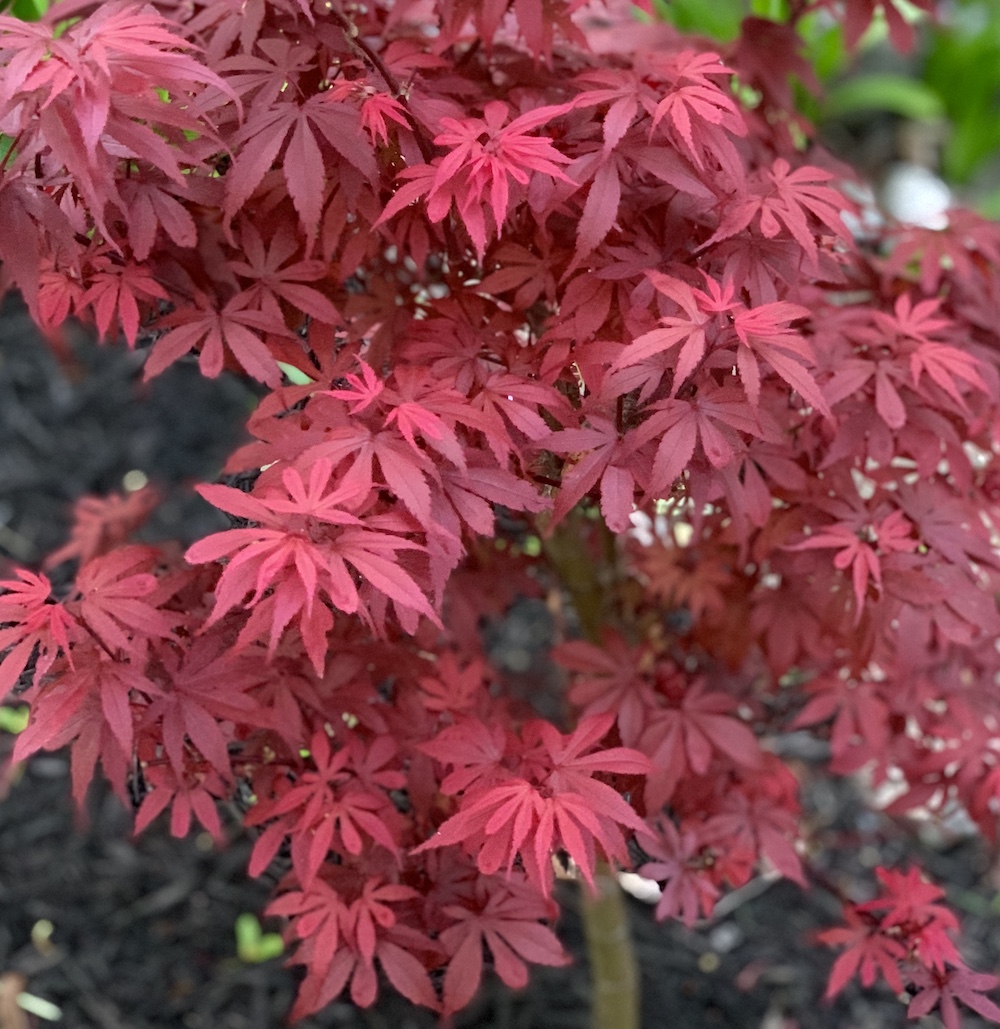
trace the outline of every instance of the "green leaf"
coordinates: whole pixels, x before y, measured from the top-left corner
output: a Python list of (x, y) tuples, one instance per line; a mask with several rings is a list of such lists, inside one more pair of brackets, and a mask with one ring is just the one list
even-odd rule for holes
[[(745, 0), (670, 0), (654, 0), (654, 9), (661, 20), (669, 22), (682, 32), (701, 34), (723, 42), (731, 41), (739, 35), (741, 22), (747, 12)], [(774, 0), (780, 5), (784, 0)]]
[(755, 16), (768, 19), (772, 21), (783, 23), (788, 20), (789, 8), (787, 0), (751, 0), (751, 13)]
[(36, 21), (41, 19), (50, 6), (50, 0), (13, 0), (9, 8), (11, 15), (25, 21)]
[(291, 383), (298, 386), (309, 385), (315, 381), (294, 365), (289, 364), (285, 362), (277, 361), (278, 366), (282, 372)]
[(22, 733), (29, 723), (30, 713), (29, 705), (20, 705), (16, 707), (0, 706), (0, 731), (16, 734)]
[(803, 54), (821, 82), (827, 82), (844, 71), (847, 60), (842, 27), (838, 24), (832, 24), (817, 15), (808, 15), (800, 21), (797, 27), (804, 44)]
[(925, 81), (942, 96), (952, 130), (944, 146), (943, 165), (946, 178), (956, 182), (968, 182), (986, 160), (1000, 149), (1000, 119), (996, 116), (1000, 99), (1000, 4), (969, 3), (959, 8), (952, 29), (933, 35), (924, 73)]
[(827, 117), (837, 117), (864, 111), (883, 111), (896, 114), (915, 121), (926, 121), (942, 119), (945, 114), (945, 106), (939, 94), (929, 86), (919, 80), (891, 73), (871, 73), (852, 78), (830, 89), (823, 107), (823, 114)]
[(248, 913), (238, 915), (234, 925), (237, 947), (237, 954), (240, 960), (249, 964), (262, 963), (280, 956), (284, 951), (284, 943), (280, 934), (263, 932), (259, 921), (255, 915)]

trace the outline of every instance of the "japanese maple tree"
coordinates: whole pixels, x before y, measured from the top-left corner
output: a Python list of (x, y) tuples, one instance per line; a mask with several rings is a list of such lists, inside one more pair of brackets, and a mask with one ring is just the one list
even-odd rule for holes
[[(371, 1005), (382, 975), (409, 999), (450, 1016), (474, 996), (487, 961), (508, 986), (523, 986), (530, 966), (568, 960), (555, 934), (554, 876), (577, 876), (585, 893), (631, 869), (662, 885), (657, 915), (693, 924), (762, 869), (810, 883), (797, 777), (771, 744), (784, 731), (808, 731), (829, 744), (831, 776), (859, 772), (896, 786), (893, 812), (965, 810), (992, 842), (1000, 809), (1000, 562), (996, 526), (1000, 500), (1000, 228), (963, 211), (937, 232), (891, 224), (864, 234), (844, 187), (852, 174), (815, 144), (811, 128), (790, 106), (789, 75), (814, 88), (794, 27), (811, 12), (843, 14), (851, 47), (877, 15), (904, 48), (913, 34), (893, 0), (792, 0), (787, 24), (748, 16), (741, 37), (723, 48), (635, 18), (626, 6), (578, 0), (61, 0), (36, 24), (0, 16), (0, 255), (4, 288), (18, 287), (39, 324), (53, 334), (70, 315), (146, 351), (146, 376), (194, 359), (206, 376), (240, 371), (268, 387), (221, 482), (198, 488), (233, 526), (181, 549), (129, 542), (150, 498), (81, 501), (74, 537), (51, 560), (75, 563), (57, 588), (42, 570), (16, 569), (0, 585), (0, 691), (28, 700), (33, 714), (13, 756), (69, 745), (77, 801), (100, 769), (143, 827), (166, 811), (178, 836), (197, 823), (222, 839), (218, 799), (241, 797), (256, 876), (277, 861), (282, 877), (268, 912), (284, 917), (305, 975), (293, 1017), (315, 1011), (341, 994)], [(845, 900), (845, 924), (822, 939), (845, 949), (832, 968), (831, 996), (855, 976), (910, 992), (912, 1017), (937, 1009), (951, 1029), (962, 1005), (1000, 1022), (992, 977), (967, 969), (956, 946), (957, 921), (917, 871), (880, 870), (876, 900)], [(545, 596), (564, 636), (553, 655), (562, 672), (525, 693), (487, 662), (478, 627), (520, 596)]]

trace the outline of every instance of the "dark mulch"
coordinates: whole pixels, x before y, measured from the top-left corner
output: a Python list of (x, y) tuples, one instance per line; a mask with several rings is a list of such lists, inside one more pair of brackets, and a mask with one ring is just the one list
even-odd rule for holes
[[(274, 961), (252, 966), (237, 959), (233, 928), (239, 913), (261, 911), (270, 884), (245, 877), (248, 843), (231, 819), (233, 843), (219, 852), (201, 835), (178, 842), (160, 826), (132, 841), (129, 814), (98, 785), (91, 792), (89, 825), (73, 825), (66, 758), (58, 754), (41, 756), (19, 771), (0, 807), (0, 1029), (23, 1029), (4, 1017), (4, 973), (23, 973), (27, 992), (58, 1006), (64, 1029), (270, 1029), (281, 1025), (295, 991), (295, 972)], [(78, 333), (58, 361), (38, 337), (20, 307), (9, 299), (0, 310), (0, 555), (31, 565), (64, 539), (70, 502), (81, 493), (118, 490), (127, 471), (142, 470), (166, 495), (152, 525), (153, 535), (190, 540), (220, 527), (219, 516), (190, 493), (190, 482), (216, 476), (254, 397), (234, 378), (205, 383), (192, 366), (176, 367), (147, 387), (140, 383), (141, 357), (115, 348), (97, 348)], [(838, 920), (838, 903), (821, 888), (806, 894), (790, 883), (758, 880), (726, 902), (712, 923), (695, 931), (654, 924), (645, 905), (631, 903), (634, 942), (642, 968), (644, 1024), (648, 1029), (888, 1029), (905, 1024), (905, 1008), (885, 991), (850, 991), (833, 1006), (821, 1001), (832, 954), (811, 944), (814, 933)], [(907, 828), (863, 812), (850, 785), (810, 787), (812, 830), (832, 880), (859, 897), (870, 887), (870, 866), (918, 860), (945, 886), (964, 919), (963, 951), (976, 968), (995, 971), (1000, 967), (997, 891), (987, 852), (978, 840), (926, 847)], [(514, 995), (491, 980), (455, 1027), (511, 1029), (583, 1029), (587, 1024), (589, 981), (583, 956), (571, 969), (538, 969), (528, 989)], [(372, 1011), (337, 1002), (302, 1026), (347, 1029), (431, 1029), (436, 1019), (386, 990)], [(486, 642), (491, 651), (535, 645), (530, 626), (513, 623), (496, 630)], [(575, 955), (582, 952), (575, 892), (566, 886), (560, 932)]]

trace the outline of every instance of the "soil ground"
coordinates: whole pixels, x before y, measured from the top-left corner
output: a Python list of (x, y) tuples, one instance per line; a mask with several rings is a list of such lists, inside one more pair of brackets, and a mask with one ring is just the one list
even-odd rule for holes
[[(239, 913), (261, 911), (271, 885), (244, 874), (250, 844), (231, 817), (232, 843), (220, 852), (203, 835), (175, 841), (160, 823), (133, 841), (130, 816), (99, 784), (92, 789), (87, 824), (73, 818), (66, 755), (52, 753), (13, 771), (0, 810), (0, 1029), (30, 1029), (50, 1022), (10, 1008), (12, 996), (22, 990), (58, 1008), (61, 1029), (273, 1029), (283, 1025), (297, 979), (278, 959), (261, 964), (243, 964), (236, 955), (234, 924)], [(118, 490), (127, 471), (142, 470), (166, 495), (151, 524), (152, 534), (189, 541), (224, 525), (191, 491), (191, 482), (215, 477), (255, 399), (235, 378), (204, 382), (192, 366), (177, 366), (148, 386), (140, 383), (141, 355), (91, 344), (81, 333), (71, 334), (59, 359), (39, 337), (16, 301), (8, 299), (0, 309), (0, 561), (33, 565), (64, 539), (71, 501), (81, 494)], [(711, 922), (694, 930), (654, 923), (647, 905), (630, 903), (634, 943), (642, 970), (644, 1029), (889, 1029), (906, 1024), (905, 1007), (885, 989), (850, 989), (832, 1005), (821, 1000), (833, 953), (812, 943), (813, 934), (838, 921), (839, 905), (828, 892), (759, 879), (722, 904)], [(851, 782), (831, 784), (813, 774), (805, 751), (800, 762), (811, 832), (825, 874), (851, 896), (868, 896), (873, 865), (918, 862), (944, 887), (963, 921), (962, 949), (970, 965), (983, 971), (1000, 972), (1000, 907), (995, 862), (980, 839), (941, 839), (865, 811)], [(515, 995), (491, 979), (454, 1029), (586, 1029), (590, 987), (572, 886), (564, 887), (559, 931), (578, 961), (569, 969), (538, 969), (527, 989)], [(340, 1001), (302, 1024), (303, 1029), (433, 1029), (435, 1016), (414, 1008), (387, 989), (367, 1012)], [(0, 736), (0, 755), (9, 751), (11, 737)], [(968, 1029), (981, 1024), (970, 1014), (963, 1023)]]

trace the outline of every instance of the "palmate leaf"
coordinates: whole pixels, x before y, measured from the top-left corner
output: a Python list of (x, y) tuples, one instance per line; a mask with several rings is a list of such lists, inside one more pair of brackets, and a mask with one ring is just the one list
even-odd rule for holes
[[(42, 187), (27, 175), (14, 175), (9, 172), (0, 178), (0, 223), (6, 227), (0, 235), (0, 257), (7, 272), (22, 291), (32, 316), (44, 324), (61, 324), (69, 313), (72, 302), (67, 296), (62, 317), (48, 317), (40, 307), (39, 296), (42, 260), (40, 238), (45, 237), (58, 246), (71, 245), (72, 235), (71, 225), (65, 214)], [(78, 296), (82, 291), (78, 284), (74, 283)]]
[(327, 433), (326, 441), (307, 452), (306, 457), (323, 457), (335, 465), (346, 459), (349, 463), (342, 473), (342, 482), (363, 490), (370, 490), (376, 482), (376, 466), (384, 483), (422, 524), (428, 527), (432, 525), (431, 503), (431, 477), (434, 473), (434, 465), (420, 450), (407, 444), (398, 430), (390, 428), (380, 432), (373, 432), (359, 420), (350, 426)]
[(647, 276), (658, 292), (670, 300), (681, 309), (681, 314), (664, 316), (659, 319), (659, 327), (638, 337), (629, 345), (615, 364), (616, 369), (628, 368), (681, 345), (673, 371), (673, 392), (677, 393), (705, 355), (710, 343), (715, 343), (719, 334), (718, 315), (727, 314), (741, 305), (735, 300), (732, 283), (726, 283), (721, 292), (718, 283), (711, 279), (706, 282), (708, 292), (692, 287), (688, 283), (657, 272), (648, 272)]
[(661, 817), (655, 821), (656, 839), (649, 842), (643, 841), (643, 850), (654, 859), (638, 868), (638, 874), (663, 883), (661, 896), (656, 909), (657, 918), (677, 917), (690, 929), (700, 917), (709, 917), (720, 894), (719, 888), (711, 879), (707, 869), (698, 865), (704, 843), (693, 829), (679, 830), (667, 817)]
[(293, 921), (292, 932), (304, 942), (295, 955), (294, 962), (307, 965), (307, 978), (290, 1015), (294, 1019), (320, 1009), (334, 999), (350, 983), (351, 1000), (362, 1007), (373, 1003), (377, 986), (374, 962), (378, 960), (392, 984), (411, 1001), (435, 1009), (440, 1007), (424, 966), (414, 955), (394, 942), (393, 936), (432, 951), (437, 948), (425, 938), (410, 939), (396, 927), (398, 915), (393, 905), (404, 904), (418, 896), (411, 887), (383, 882), (380, 876), (365, 877), (359, 896), (355, 888), (355, 899), (346, 901), (336, 887), (319, 877), (307, 888), (286, 892), (268, 906), (265, 913), (290, 917)]
[(89, 305), (92, 309), (94, 322), (101, 336), (107, 337), (113, 323), (120, 325), (129, 347), (135, 346), (141, 318), (140, 305), (153, 300), (168, 300), (168, 295), (163, 287), (153, 276), (149, 268), (130, 262), (123, 264), (113, 262), (101, 254), (94, 261), (89, 287), (75, 302), (76, 311), (81, 312)]
[(531, 136), (530, 132), (566, 113), (568, 105), (554, 105), (537, 108), (508, 121), (510, 109), (503, 101), (491, 101), (484, 106), (482, 118), (441, 118), (441, 127), (446, 130), (435, 137), (435, 143), (450, 148), (447, 154), (431, 166), (407, 169), (401, 177), (410, 180), (397, 194), (381, 215), (379, 221), (386, 220), (407, 204), (424, 195), (430, 222), (439, 222), (445, 218), (454, 203), (480, 258), (484, 255), (489, 228), (483, 216), (484, 206), (492, 215), (492, 227), (500, 234), (507, 216), (511, 181), (527, 186), (532, 173), (542, 173), (561, 181), (572, 182), (560, 168), (571, 161), (546, 138)]
[(791, 322), (810, 316), (810, 311), (803, 306), (780, 301), (737, 312), (734, 316), (734, 332), (742, 345), (737, 352), (737, 366), (751, 406), (757, 407), (760, 395), (760, 372), (755, 357), (763, 358), (779, 376), (809, 404), (827, 417), (832, 417), (832, 410), (808, 368), (814, 361), (811, 345), (804, 336), (789, 327)]
[(165, 755), (179, 782), (188, 781), (190, 743), (224, 781), (231, 781), (232, 771), (228, 758), (226, 724), (237, 721), (250, 725), (269, 725), (268, 713), (263, 711), (251, 692), (267, 675), (266, 669), (252, 656), (227, 650), (222, 635), (206, 634), (199, 637), (182, 656), (176, 649), (161, 645), (156, 646), (156, 661), (170, 675), (171, 689), (154, 698), (143, 713), (143, 728), (157, 726)]
[(81, 620), (109, 651), (142, 652), (150, 640), (173, 638), (173, 627), (181, 620), (177, 615), (160, 610), (145, 600), (156, 590), (157, 580), (149, 570), (157, 558), (155, 550), (142, 546), (123, 546), (106, 555), (95, 557), (81, 567), (75, 580), (79, 596), (75, 606)]
[(147, 177), (130, 179), (120, 184), (119, 191), (123, 203), (129, 211), (129, 240), (133, 255), (137, 261), (145, 261), (153, 250), (160, 229), (179, 247), (190, 248), (197, 244), (198, 230), (194, 217), (184, 201), (197, 199), (204, 203), (214, 193), (212, 180), (198, 180), (193, 187), (188, 176), (182, 185), (164, 176), (159, 181), (152, 173)]
[[(845, 0), (840, 15), (843, 19), (846, 49), (853, 51), (858, 45), (867, 29), (879, 13), (883, 16), (888, 27), (890, 38), (894, 47), (904, 53), (911, 49), (917, 36), (909, 18), (901, 11), (904, 5), (895, 0)], [(934, 13), (934, 0), (909, 0), (913, 7), (930, 14)], [(834, 0), (820, 0), (815, 6), (830, 7)]]
[(956, 967), (937, 974), (919, 968), (914, 977), (918, 991), (909, 1004), (906, 1015), (911, 1018), (919, 1018), (938, 1007), (946, 1029), (959, 1029), (961, 1021), (956, 1002), (960, 1002), (990, 1022), (1000, 1024), (1000, 1007), (983, 994), (1000, 986), (1000, 979), (993, 975), (976, 973), (964, 967)]
[(713, 126), (720, 126), (736, 136), (745, 135), (746, 129), (740, 111), (732, 95), (709, 76), (726, 77), (733, 71), (723, 64), (716, 54), (685, 50), (664, 62), (672, 87), (658, 103), (652, 113), (651, 134), (662, 121), (666, 121), (681, 139), (689, 154), (698, 164), (702, 163), (702, 146), (712, 149)]
[(731, 465), (742, 448), (739, 432), (763, 438), (767, 433), (754, 411), (737, 388), (705, 386), (693, 400), (672, 398), (649, 405), (648, 416), (633, 433), (636, 446), (655, 440), (657, 445), (651, 470), (647, 474), (647, 497), (652, 498), (669, 496), (674, 484), (691, 462), (698, 441), (710, 465), (719, 471)]
[[(132, 754), (135, 735), (133, 705), (159, 695), (162, 691), (156, 683), (134, 667), (110, 659), (98, 646), (77, 649), (74, 667), (54, 683), (47, 685), (33, 701), (32, 719), (27, 729), (18, 736), (15, 746), (15, 760), (24, 760), (41, 749), (54, 749), (81, 738), (81, 760), (90, 763), (90, 771), (100, 755), (106, 770), (124, 771), (123, 759)], [(85, 774), (82, 780), (74, 776), (74, 795), (81, 802), (89, 780)]]
[(732, 714), (734, 704), (729, 696), (709, 689), (703, 680), (694, 684), (685, 692), (678, 706), (661, 708), (651, 713), (637, 747), (651, 758), (653, 769), (647, 789), (647, 802), (657, 808), (668, 802), (688, 774), (705, 775), (716, 755), (749, 769), (760, 768), (762, 760), (760, 746), (749, 727)]
[(837, 958), (828, 980), (827, 997), (832, 998), (842, 991), (856, 974), (860, 973), (861, 982), (865, 986), (871, 986), (880, 972), (895, 993), (903, 992), (903, 982), (897, 964), (906, 957), (906, 951), (900, 941), (881, 932), (876, 922), (859, 914), (850, 907), (845, 909), (845, 917), (848, 923), (848, 927), (830, 929), (819, 934), (818, 940), (832, 946), (847, 946), (847, 950)]
[(255, 226), (250, 221), (240, 221), (240, 234), (242, 260), (230, 261), (229, 268), (239, 276), (250, 280), (251, 284), (244, 294), (255, 308), (271, 313), (280, 311), (278, 301), (282, 300), (295, 309), (331, 325), (339, 322), (339, 315), (331, 301), (316, 288), (305, 284), (323, 279), (329, 275), (329, 267), (320, 260), (298, 260), (290, 262), (299, 249), (300, 243), (286, 226), (282, 228), (265, 244)]
[(274, 314), (247, 308), (253, 297), (240, 293), (217, 311), (207, 296), (200, 296), (198, 306), (183, 308), (165, 316), (159, 322), (159, 326), (170, 329), (154, 345), (145, 365), (145, 378), (152, 378), (193, 349), (199, 349), (199, 368), (207, 377), (216, 378), (223, 370), (227, 350), (252, 377), (272, 387), (280, 385), (281, 373), (276, 362), (261, 337), (264, 332), (287, 337), (293, 335), (282, 320)]
[(170, 765), (155, 765), (144, 771), (144, 778), (149, 790), (136, 813), (135, 830), (140, 832), (154, 821), (158, 815), (170, 808), (170, 833), (177, 838), (185, 838), (191, 830), (192, 816), (207, 830), (219, 845), (226, 842), (218, 810), (218, 801), (226, 797), (229, 787), (215, 771), (178, 775)]
[[(624, 162), (620, 165), (613, 155), (602, 155), (591, 180), (587, 197), (578, 226), (576, 251), (572, 268), (602, 243), (615, 224), (622, 195), (621, 174), (628, 168)], [(580, 171), (578, 165), (574, 170), (579, 181)]]
[(31, 26), (0, 15), (0, 65), (3, 69), (0, 95), (7, 110), (15, 109), (28, 120), (25, 127), (34, 152), (48, 151), (51, 163), (63, 166), (86, 201), (89, 215), (106, 241), (116, 237), (107, 224), (109, 209), (128, 218), (110, 171), (120, 154), (146, 162), (183, 187), (183, 165), (199, 164), (179, 144), (185, 131), (193, 137), (213, 137), (212, 126), (181, 103), (170, 103), (171, 93), (184, 98), (210, 85), (225, 102), (240, 103), (223, 79), (191, 53), (196, 49), (169, 21), (150, 6), (122, 0), (112, 0), (60, 31), (45, 23)]
[(599, 481), (601, 488), (601, 509), (608, 524), (614, 531), (623, 532), (629, 528), (636, 487), (637, 459), (634, 441), (622, 438), (612, 421), (595, 415), (589, 419), (589, 428), (560, 430), (545, 439), (545, 447), (557, 454), (582, 455), (564, 467), (562, 482), (553, 513), (554, 521), (563, 518)]
[[(477, 865), (484, 874), (492, 874), (503, 868), (509, 872), (519, 855), (530, 880), (548, 896), (551, 889), (550, 855), (560, 846), (571, 855), (589, 886), (594, 890), (595, 842), (609, 858), (621, 858), (624, 852), (623, 826), (643, 835), (650, 830), (616, 791), (593, 777), (596, 772), (643, 775), (650, 771), (650, 761), (637, 751), (620, 747), (589, 754), (614, 723), (613, 714), (584, 718), (575, 732), (565, 737), (546, 722), (528, 723), (523, 733), (523, 742), (536, 749), (538, 769), (530, 778), (498, 772), (466, 790), (457, 813), (444, 822), (433, 837), (418, 847), (413, 853), (456, 844), (475, 849)], [(460, 754), (453, 753), (445, 759), (448, 764), (466, 765)], [(471, 719), (458, 729), (471, 732), (476, 722)]]
[(557, 967), (568, 964), (570, 960), (554, 932), (539, 921), (547, 915), (546, 906), (522, 879), (490, 877), (476, 893), (486, 894), (485, 903), (479, 895), (471, 903), (446, 906), (442, 911), (454, 922), (440, 934), (440, 941), (450, 957), (443, 985), (443, 1006), (445, 1013), (458, 1011), (469, 1003), (479, 986), (482, 975), (484, 948), (488, 948), (498, 975), (510, 988), (519, 989), (528, 984), (528, 962)]
[(52, 603), (52, 585), (48, 578), (25, 569), (18, 569), (17, 578), (0, 581), (0, 650), (6, 652), (0, 663), (0, 690), (5, 694), (14, 687), (38, 648), (33, 678), (36, 682), (46, 673), (60, 654), (66, 657), (72, 668), (71, 644), (82, 638), (83, 630), (74, 616), (62, 603)]
[(799, 244), (814, 270), (818, 270), (819, 250), (813, 226), (817, 224), (845, 242), (851, 238), (841, 215), (842, 211), (850, 209), (851, 203), (839, 192), (825, 184), (834, 178), (831, 172), (812, 166), (792, 167), (786, 159), (778, 157), (770, 169), (761, 169), (743, 190), (736, 193), (727, 205), (717, 231), (703, 245), (703, 249), (742, 232), (754, 223), (765, 238), (772, 239), (787, 233)]
[[(326, 659), (326, 635), (333, 623), (327, 605), (349, 614), (359, 612), (368, 619), (380, 617), (369, 605), (353, 575), (405, 611), (441, 623), (422, 588), (400, 562), (400, 554), (426, 549), (410, 538), (369, 527), (353, 513), (369, 489), (349, 480), (330, 490), (332, 462), (323, 458), (312, 462), (306, 479), (296, 468), (284, 468), (281, 489), (269, 489), (254, 497), (225, 486), (201, 486), (198, 491), (211, 503), (233, 515), (260, 523), (259, 527), (228, 530), (208, 536), (191, 546), (184, 557), (193, 564), (229, 559), (216, 587), (215, 604), (207, 624), (213, 624), (237, 606), (254, 610), (241, 638), (246, 641), (267, 635), (272, 656), (286, 628), (295, 620), (317, 673), (321, 673)], [(330, 527), (323, 534), (309, 534), (308, 519)]]
[(372, 150), (362, 131), (360, 117), (352, 105), (336, 101), (326, 94), (318, 94), (301, 103), (280, 100), (251, 114), (238, 136), (239, 154), (226, 178), (225, 222), (227, 226), (251, 196), (283, 151), (281, 166), (289, 193), (309, 241), (314, 239), (319, 226), (328, 173), (321, 142), (326, 144), (366, 180), (375, 181), (376, 167)]

